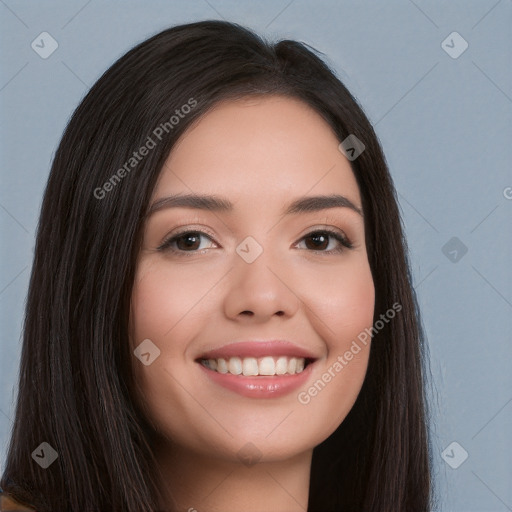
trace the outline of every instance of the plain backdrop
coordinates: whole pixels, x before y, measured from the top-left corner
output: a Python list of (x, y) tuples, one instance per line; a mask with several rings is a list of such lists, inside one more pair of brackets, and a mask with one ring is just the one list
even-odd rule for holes
[[(67, 120), (89, 88), (115, 60), (140, 41), (172, 25), (207, 19), (224, 19), (245, 25), (270, 39), (293, 38), (307, 43), (325, 54), (325, 59), (365, 109), (382, 143), (399, 196), (410, 252), (411, 263), (431, 354), (431, 366), (434, 384), (432, 433), (434, 444), (433, 460), (441, 511), (468, 512), (512, 512), (512, 374), (510, 370), (512, 318), (512, 168), (512, 0), (421, 1), (247, 0), (132, 1), (66, 0), (41, 2), (0, 0), (0, 156), (1, 168), (0, 217), (2, 244), (0, 267), (0, 460), (3, 465), (13, 419), (21, 344), (20, 337), (41, 199), (53, 156)], [(53, 43), (43, 32), (47, 32), (59, 47), (45, 59), (30, 45), (44, 37), (47, 52)]]

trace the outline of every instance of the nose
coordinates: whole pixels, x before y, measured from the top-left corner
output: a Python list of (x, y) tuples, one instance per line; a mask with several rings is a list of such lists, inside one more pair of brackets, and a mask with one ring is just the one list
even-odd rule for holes
[(226, 316), (231, 319), (250, 319), (254, 322), (266, 322), (275, 315), (281, 317), (292, 317), (298, 310), (301, 302), (296, 289), (298, 283), (280, 261), (272, 256), (265, 250), (254, 262), (248, 263), (241, 258), (235, 258), (235, 266), (229, 275), (229, 285), (226, 290), (224, 302), (224, 308)]

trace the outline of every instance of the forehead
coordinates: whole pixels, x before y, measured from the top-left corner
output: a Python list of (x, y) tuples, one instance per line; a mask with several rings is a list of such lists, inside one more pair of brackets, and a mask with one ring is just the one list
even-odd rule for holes
[(271, 197), (282, 203), (283, 196), (308, 194), (341, 193), (360, 206), (359, 190), (349, 162), (338, 149), (339, 141), (328, 123), (311, 107), (298, 99), (281, 96), (259, 96), (221, 102), (192, 125), (183, 135), (171, 151), (163, 168), (155, 192), (154, 197), (167, 193), (217, 193), (231, 197), (270, 201)]

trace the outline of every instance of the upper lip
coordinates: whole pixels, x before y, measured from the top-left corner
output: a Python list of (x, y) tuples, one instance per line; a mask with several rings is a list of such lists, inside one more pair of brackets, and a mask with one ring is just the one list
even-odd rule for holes
[(253, 341), (245, 341), (230, 343), (203, 353), (196, 359), (216, 359), (223, 358), (228, 359), (232, 357), (251, 357), (258, 358), (268, 356), (281, 356), (296, 357), (314, 360), (318, 358), (310, 351), (290, 341), (284, 340), (255, 340)]

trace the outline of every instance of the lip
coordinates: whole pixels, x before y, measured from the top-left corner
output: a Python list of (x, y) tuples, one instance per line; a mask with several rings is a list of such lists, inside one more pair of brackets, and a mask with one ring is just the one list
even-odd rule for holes
[(245, 341), (228, 344), (201, 354), (196, 360), (205, 359), (212, 359), (236, 357), (251, 357), (258, 358), (268, 356), (281, 356), (296, 357), (314, 360), (318, 358), (315, 354), (287, 340), (266, 340), (264, 341)]
[(311, 362), (302, 372), (294, 375), (254, 376), (235, 375), (228, 373), (222, 374), (208, 368), (198, 363), (203, 372), (215, 383), (227, 389), (249, 398), (276, 398), (284, 396), (303, 386), (311, 375), (314, 362)]
[[(201, 369), (210, 380), (223, 387), (244, 396), (252, 398), (276, 398), (284, 396), (303, 386), (311, 375), (313, 366), (318, 357), (308, 350), (286, 340), (266, 340), (262, 341), (245, 341), (232, 343), (203, 353), (196, 359)], [(308, 363), (302, 372), (291, 375), (290, 374), (269, 376), (251, 376), (235, 375), (228, 373), (222, 374), (204, 366), (200, 361), (204, 359), (213, 359), (237, 357), (243, 358), (248, 357), (260, 358), (266, 356), (286, 356), (306, 359)]]

